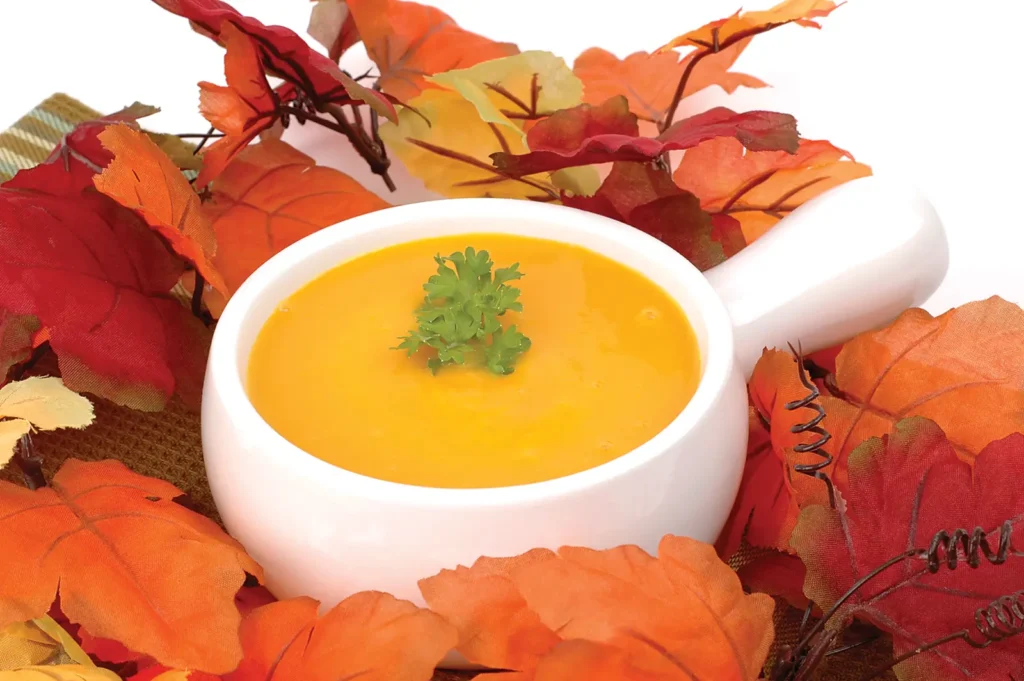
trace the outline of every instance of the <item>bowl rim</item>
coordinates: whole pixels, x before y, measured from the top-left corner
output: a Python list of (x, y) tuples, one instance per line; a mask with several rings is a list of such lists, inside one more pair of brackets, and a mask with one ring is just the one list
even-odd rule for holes
[[(512, 199), (488, 198), (443, 199), (391, 207), (345, 220), (306, 236), (268, 259), (242, 284), (228, 302), (215, 329), (209, 355), (202, 400), (219, 399), (234, 428), (257, 439), (264, 454), (288, 461), (287, 469), (343, 493), (407, 506), (453, 508), (528, 504), (578, 493), (609, 483), (662, 456), (685, 437), (717, 405), (735, 366), (733, 324), (724, 304), (702, 272), (665, 243), (633, 227), (607, 217), (565, 206)], [(673, 262), (672, 274), (695, 299), (707, 336), (701, 379), (692, 398), (669, 424), (649, 440), (629, 452), (597, 466), (562, 477), (514, 486), (481, 488), (445, 488), (420, 486), (378, 479), (338, 467), (294, 445), (265, 421), (248, 398), (239, 366), (240, 335), (255, 302), (272, 290), (285, 275), (299, 268), (318, 253), (379, 230), (400, 229), (418, 221), (450, 218), (480, 220), (498, 216), (522, 220), (538, 219), (550, 223), (564, 223), (632, 250), (648, 261)], [(542, 237), (595, 250), (586, 244), (554, 233)], [(476, 227), (464, 233), (512, 233), (508, 230)], [(224, 427), (211, 425), (204, 417), (201, 429)], [(322, 272), (315, 272), (305, 279), (306, 284)], [(204, 459), (214, 454), (204, 446)], [(669, 293), (682, 307), (683, 301)], [(429, 233), (416, 238), (432, 238)]]

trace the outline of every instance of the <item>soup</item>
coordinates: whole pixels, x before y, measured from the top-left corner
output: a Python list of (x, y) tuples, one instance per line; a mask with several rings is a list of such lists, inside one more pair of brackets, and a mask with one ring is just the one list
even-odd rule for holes
[[(695, 391), (700, 378), (700, 356), (695, 335), (681, 309), (664, 290), (639, 273), (597, 253), (560, 242), (500, 234), (474, 234), (421, 240), (390, 247), (348, 261), (318, 277), (278, 306), (259, 334), (249, 358), (247, 390), (254, 407), (275, 430), (304, 451), (349, 471), (393, 482), (441, 488), (487, 488), (538, 482), (589, 469), (623, 455), (655, 436), (678, 415)], [(518, 262), (524, 278), (510, 283), (520, 289), (523, 310), (499, 317), (505, 329), (514, 323), (533, 343), (517, 360), (512, 374), (498, 375), (476, 365), (444, 366), (434, 374), (426, 366), (433, 350), (421, 350), (411, 357), (393, 349), (415, 324), (415, 311), (424, 300), (423, 284), (437, 269), (433, 256), (461, 251), (469, 246), (488, 251), (496, 269)]]

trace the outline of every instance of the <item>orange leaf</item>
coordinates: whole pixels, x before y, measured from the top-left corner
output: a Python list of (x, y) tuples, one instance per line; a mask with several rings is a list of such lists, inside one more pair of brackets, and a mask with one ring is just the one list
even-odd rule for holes
[(445, 13), (432, 7), (400, 0), (347, 0), (347, 4), (368, 54), (377, 66), (380, 73), (377, 83), (384, 92), (402, 101), (409, 101), (425, 88), (425, 77), (441, 72), (468, 67), (484, 61), (517, 54), (519, 49), (511, 43), (499, 43), (461, 28)]
[(229, 290), (234, 291), (260, 265), (273, 255), (294, 242), (320, 229), (362, 214), (385, 208), (388, 204), (347, 175), (331, 168), (316, 166), (314, 160), (281, 141), (267, 140), (245, 150), (227, 167), (214, 186), (211, 201), (202, 207), (216, 233), (218, 245), (215, 265), (223, 275)]
[(0, 481), (0, 534), (4, 559), (0, 563), (0, 626), (43, 616), (59, 594), (62, 612), (97, 637), (115, 640), (170, 667), (199, 669), (216, 673), (234, 669), (242, 655), (237, 633), (240, 620), (233, 598), (249, 573), (260, 577), (261, 568), (213, 522), (172, 501), (183, 493), (167, 482), (137, 475), (116, 461), (87, 463), (69, 459), (53, 478), (51, 487), (33, 491)]
[[(573, 72), (584, 82), (584, 102), (597, 106), (610, 98), (619, 95), (627, 96), (630, 110), (643, 120), (659, 123), (663, 121), (684, 70), (695, 55), (688, 55), (681, 60), (675, 52), (650, 53), (642, 52), (633, 53), (621, 61), (611, 53), (600, 48), (590, 48), (581, 54), (574, 63)], [(748, 39), (703, 59), (688, 78), (683, 96), (691, 95), (715, 84), (730, 94), (741, 86), (753, 88), (766, 86), (764, 82), (750, 75), (728, 71), (749, 42)]]
[(542, 549), (536, 549), (518, 557), (507, 559), (479, 558), (471, 568), (460, 566), (453, 570), (444, 570), (436, 576), (419, 581), (420, 588), (429, 607), (452, 623), (458, 629), (460, 637), (458, 649), (469, 661), (498, 669), (523, 670), (533, 668), (539, 659), (561, 641), (560, 637), (541, 622), (539, 616), (531, 610), (516, 588), (514, 575), (528, 565), (556, 559), (555, 553)]
[[(718, 681), (748, 681), (758, 677), (773, 637), (772, 620), (773, 602), (767, 595), (745, 595), (735, 573), (717, 558), (713, 548), (690, 539), (668, 536), (661, 541), (658, 559), (631, 545), (603, 551), (563, 546), (556, 558), (544, 553), (526, 554), (513, 563), (479, 563), (471, 569), (442, 573), (440, 582), (461, 581), (468, 605), (460, 612), (456, 601), (448, 600), (449, 617), (460, 627), (463, 641), (474, 635), (487, 636), (491, 650), (502, 650), (494, 643), (504, 635), (506, 655), (518, 655), (524, 668), (506, 680), (579, 678), (678, 679), (706, 678)], [(488, 571), (512, 583), (527, 606), (546, 627), (565, 641), (537, 660), (528, 648), (533, 645), (539, 653), (540, 629), (522, 611), (509, 586), (488, 578)], [(570, 659), (590, 670), (606, 665), (623, 676), (585, 675), (559, 676), (556, 670), (566, 670)], [(502, 616), (490, 616), (479, 605), (493, 593), (503, 602)], [(425, 579), (428, 591), (438, 582)]]
[(126, 125), (115, 124), (107, 127), (98, 137), (104, 148), (113, 154), (114, 158), (101, 174), (94, 176), (93, 182), (98, 190), (140, 214), (148, 224), (166, 239), (177, 253), (194, 264), (206, 280), (221, 293), (228, 293), (224, 281), (211, 262), (216, 246), (213, 229), (201, 211), (201, 201), (175, 164), (148, 136)]
[(200, 112), (211, 124), (226, 135), (207, 148), (203, 153), (204, 165), (196, 181), (197, 186), (202, 188), (221, 173), (234, 157), (264, 130), (270, 128), (276, 120), (277, 101), (270, 86), (256, 46), (251, 38), (229, 22), (225, 22), (221, 30), (220, 39), (226, 50), (224, 62), (227, 87), (200, 81)]
[(692, 192), (700, 198), (702, 208), (713, 214), (731, 216), (740, 222), (746, 243), (752, 242), (787, 214), (810, 199), (842, 183), (871, 174), (869, 166), (853, 161), (852, 155), (826, 141), (800, 140), (797, 152), (793, 154), (781, 151), (748, 151), (735, 139), (715, 138), (687, 151), (673, 177), (679, 186)]
[(794, 23), (806, 27), (821, 28), (814, 19), (825, 17), (838, 7), (832, 0), (784, 0), (769, 10), (742, 13), (738, 12), (729, 18), (708, 23), (700, 28), (677, 37), (658, 50), (663, 51), (680, 47), (695, 47), (713, 51), (718, 51), (752, 36), (789, 23)]
[(243, 622), (240, 631), (245, 658), (236, 671), (225, 676), (225, 681), (331, 681), (357, 678), (361, 681), (427, 681), (432, 675), (435, 666), (456, 643), (456, 631), (438, 615), (380, 592), (361, 592), (347, 598), (322, 617), (317, 618), (318, 602), (308, 598), (298, 598), (270, 604), (254, 610)]

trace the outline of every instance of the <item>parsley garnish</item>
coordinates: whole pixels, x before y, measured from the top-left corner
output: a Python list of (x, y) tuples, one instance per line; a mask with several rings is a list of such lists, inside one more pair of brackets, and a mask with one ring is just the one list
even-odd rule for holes
[(511, 374), (517, 358), (531, 347), (531, 341), (513, 326), (503, 329), (499, 319), (507, 310), (522, 311), (522, 304), (518, 301), (520, 290), (506, 284), (522, 277), (517, 264), (491, 272), (492, 262), (487, 251), (477, 251), (470, 246), (464, 253), (457, 252), (445, 257), (436, 254), (437, 271), (423, 287), (427, 294), (422, 305), (416, 311), (418, 328), (409, 332), (395, 349), (405, 350), (410, 357), (424, 345), (435, 349), (438, 355), (427, 361), (433, 374), (447, 364), (464, 364), (468, 356), (478, 353), (484, 365), (491, 371), (500, 375)]

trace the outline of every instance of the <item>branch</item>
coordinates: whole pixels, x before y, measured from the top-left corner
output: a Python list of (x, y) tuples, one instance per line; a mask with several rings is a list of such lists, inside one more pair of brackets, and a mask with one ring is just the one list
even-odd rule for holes
[[(396, 191), (396, 186), (388, 174), (390, 161), (387, 157), (377, 146), (362, 127), (353, 125), (347, 118), (342, 107), (337, 104), (326, 104), (325, 111), (337, 121), (336, 129), (347, 137), (360, 155), (368, 164), (372, 172), (380, 176), (390, 191)], [(313, 117), (309, 120), (318, 121), (317, 117)], [(321, 120), (322, 124), (327, 122)]]

